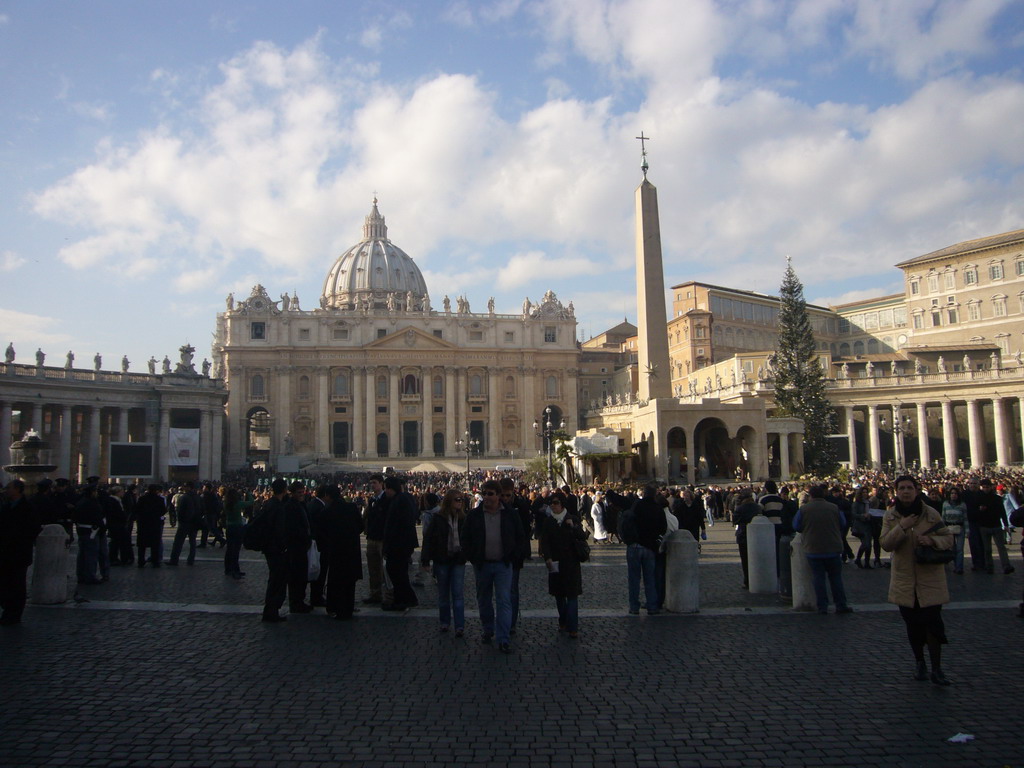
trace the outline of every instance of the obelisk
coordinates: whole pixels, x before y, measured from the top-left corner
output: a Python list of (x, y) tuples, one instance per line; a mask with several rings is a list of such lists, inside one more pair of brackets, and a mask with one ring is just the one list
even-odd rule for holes
[(659, 218), (656, 188), (647, 179), (648, 167), (644, 142), (650, 138), (641, 134), (643, 163), (641, 167), (645, 178), (635, 192), (636, 212), (636, 262), (638, 333), (638, 399), (643, 401), (671, 397), (671, 376), (668, 347), (666, 305)]

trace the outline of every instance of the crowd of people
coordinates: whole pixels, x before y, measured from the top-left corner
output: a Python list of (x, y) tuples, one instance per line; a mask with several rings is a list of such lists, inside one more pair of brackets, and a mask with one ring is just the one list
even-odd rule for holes
[[(351, 620), (360, 609), (406, 611), (419, 603), (414, 587), (429, 573), (437, 583), (439, 631), (465, 634), (464, 580), (467, 564), (475, 570), (482, 640), (510, 653), (519, 613), (519, 578), (534, 538), (559, 615), (559, 631), (578, 638), (582, 570), (591, 546), (626, 545), (628, 613), (660, 614), (665, 603), (665, 536), (686, 529), (698, 543), (707, 537), (707, 527), (721, 521), (734, 525), (745, 589), (749, 584), (747, 528), (761, 513), (775, 526), (777, 554), (800, 532), (811, 571), (819, 612), (828, 613), (830, 592), (837, 613), (852, 613), (842, 583), (842, 564), (892, 568), (890, 599), (901, 608), (919, 667), (926, 646), (932, 659), (932, 682), (945, 685), (938, 648), (946, 640), (937, 606), (948, 600), (945, 566), (916, 565), (912, 551), (920, 545), (952, 551), (949, 571), (962, 576), (967, 549), (972, 572), (995, 573), (994, 545), (1004, 574), (1013, 573), (1007, 550), (1024, 508), (1024, 470), (993, 471), (934, 471), (896, 477), (882, 471), (860, 471), (796, 482), (694, 487), (602, 485), (550, 488), (526, 485), (520, 473), (463, 473), (429, 472), (399, 474), (339, 473), (277, 478), (249, 471), (229, 474), (219, 482), (110, 486), (93, 477), (78, 488), (66, 480), (42, 480), (31, 499), (12, 480), (0, 509), (0, 596), (4, 624), (19, 622), (25, 601), (24, 572), (31, 560), (31, 543), (42, 524), (60, 523), (77, 546), (76, 573), (80, 585), (107, 582), (112, 566), (192, 566), (198, 549), (222, 547), (225, 577), (243, 579), (239, 556), (243, 545), (264, 554), (269, 572), (262, 620), (274, 624), (288, 619), (281, 611), (287, 598), (290, 613), (307, 613), (321, 607), (337, 620)], [(368, 589), (358, 608), (355, 593), (365, 563)], [(163, 535), (166, 523), (175, 529), (170, 551), (164, 560)]]

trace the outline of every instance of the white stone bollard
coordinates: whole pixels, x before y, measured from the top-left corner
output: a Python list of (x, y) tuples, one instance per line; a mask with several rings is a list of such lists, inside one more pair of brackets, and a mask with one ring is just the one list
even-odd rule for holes
[(32, 602), (36, 604), (59, 604), (67, 601), (67, 582), (69, 553), (66, 544), (68, 535), (64, 527), (58, 524), (47, 524), (36, 538), (33, 560), (33, 571), (31, 595)]
[(778, 594), (778, 580), (776, 567), (775, 526), (762, 514), (758, 514), (747, 526), (746, 533), (747, 537), (749, 589), (750, 594)]
[(668, 535), (665, 540), (666, 558), (666, 583), (665, 610), (677, 613), (694, 613), (699, 611), (699, 561), (698, 544), (689, 530), (677, 530)]
[(792, 605), (794, 610), (815, 610), (817, 606), (816, 596), (814, 592), (811, 569), (804, 551), (802, 540), (802, 535), (798, 533), (793, 539), (791, 546)]

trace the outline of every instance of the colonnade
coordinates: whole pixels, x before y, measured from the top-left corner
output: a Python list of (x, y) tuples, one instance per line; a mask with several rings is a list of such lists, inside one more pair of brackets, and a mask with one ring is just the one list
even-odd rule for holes
[[(959, 462), (972, 468), (994, 463), (1002, 467), (1023, 460), (1021, 448), (1024, 443), (1024, 396), (1003, 397), (994, 395), (989, 397), (927, 399), (893, 403), (873, 403), (838, 406), (843, 411), (851, 466), (866, 465), (876, 469), (882, 466), (883, 439), (892, 439), (896, 466), (905, 466), (911, 463), (906, 457), (916, 453), (915, 461), (921, 466), (957, 466)], [(857, 411), (861, 412), (866, 438), (865, 453), (861, 455), (856, 438)], [(991, 441), (987, 429), (986, 406), (991, 409)], [(933, 438), (941, 437), (942, 451), (933, 450)], [(966, 439), (968, 450), (964, 455), (958, 449), (959, 442)], [(1016, 403), (1018, 410), (1017, 418), (1013, 418), (1013, 407)], [(987, 448), (990, 442), (994, 447), (994, 453)]]

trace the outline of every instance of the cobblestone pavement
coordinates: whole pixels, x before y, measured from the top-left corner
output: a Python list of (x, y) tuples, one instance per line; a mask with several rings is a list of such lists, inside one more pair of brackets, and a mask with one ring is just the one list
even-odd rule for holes
[[(700, 614), (632, 617), (626, 614), (624, 549), (599, 547), (584, 572), (580, 639), (560, 635), (540, 562), (531, 561), (522, 575), (524, 612), (511, 656), (478, 643), (479, 625), (470, 609), (466, 638), (438, 634), (433, 586), (417, 589), (423, 605), (403, 616), (365, 609), (350, 623), (330, 621), (320, 611), (271, 626), (257, 621), (267, 571), (261, 560), (243, 554), (244, 581), (224, 578), (219, 550), (203, 549), (195, 566), (162, 569), (114, 568), (109, 584), (81, 588), (89, 603), (27, 608), (23, 624), (0, 631), (0, 766), (225, 766), (590, 766), (1024, 766), (1018, 716), (1024, 707), (1024, 687), (1018, 682), (1024, 655), (1024, 621), (1016, 617), (1024, 571), (1015, 545), (1016, 574), (949, 576), (954, 601), (944, 613), (950, 638), (944, 665), (955, 685), (945, 689), (911, 679), (912, 665), (898, 613), (884, 601), (889, 571), (845, 569), (845, 583), (857, 613), (844, 616), (796, 613), (776, 596), (753, 596), (742, 590), (738, 560), (728, 526), (718, 525), (703, 548)], [(976, 736), (969, 744), (948, 744), (946, 739), (960, 731)], [(474, 593), (471, 573), (466, 584), (469, 604)]]

